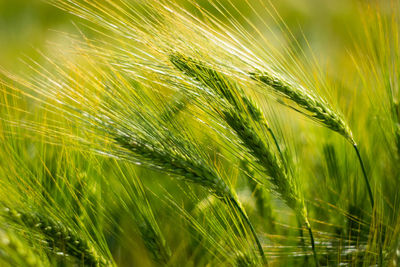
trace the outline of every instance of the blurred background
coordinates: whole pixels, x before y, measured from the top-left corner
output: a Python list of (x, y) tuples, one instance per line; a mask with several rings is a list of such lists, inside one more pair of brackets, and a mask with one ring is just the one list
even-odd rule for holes
[[(46, 51), (58, 37), (55, 31), (64, 31), (69, 32), (77, 30), (71, 21), (72, 17), (76, 23), (78, 20), (65, 12), (61, 11), (42, 0), (0, 0), (0, 57), (1, 65), (14, 70), (24, 68), (18, 59), (24, 56), (28, 56), (40, 61), (40, 57), (34, 50)], [(327, 55), (331, 58), (334, 57), (336, 52), (343, 49), (351, 40), (351, 36), (361, 29), (357, 15), (359, 8), (366, 8), (367, 1), (343, 0), (273, 0), (271, 1), (296, 37), (305, 36), (316, 53), (323, 48), (325, 56), (327, 50), (331, 52)], [(235, 3), (246, 16), (250, 17), (254, 15), (244, 0), (234, 0)], [(213, 7), (200, 0), (196, 2), (212, 11)], [(218, 0), (222, 3), (228, 0)]]

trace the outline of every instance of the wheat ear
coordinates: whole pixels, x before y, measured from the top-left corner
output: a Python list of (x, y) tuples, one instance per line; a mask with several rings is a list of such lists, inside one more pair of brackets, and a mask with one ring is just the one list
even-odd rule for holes
[(226, 101), (235, 108), (236, 111), (244, 115), (245, 114), (255, 122), (265, 127), (270, 135), (273, 139), (276, 147), (282, 159), (283, 157), (278, 141), (272, 129), (263, 114), (263, 113), (253, 100), (246, 95), (241, 87), (231, 81), (221, 73), (209, 67), (202, 63), (191, 58), (178, 53), (170, 55), (170, 60), (172, 64), (186, 75), (193, 78), (201, 84), (215, 91), (218, 96)]
[(107, 266), (111, 265), (104, 257), (99, 254), (90, 242), (82, 238), (60, 222), (55, 221), (52, 219), (36, 212), (23, 212), (8, 208), (4, 209), (6, 217), (15, 223), (29, 228), (38, 232), (44, 236), (47, 243), (48, 243), (50, 250), (55, 248), (65, 253), (74, 257), (85, 265), (88, 266)]
[(149, 220), (142, 216), (141, 221), (138, 225), (139, 231), (141, 235), (143, 241), (148, 251), (150, 251), (152, 255), (156, 262), (163, 265), (167, 265), (171, 256), (169, 248), (165, 245), (163, 237), (161, 237), (159, 233), (153, 226)]
[(238, 202), (236, 198), (224, 181), (215, 171), (208, 167), (204, 162), (180, 155), (177, 151), (167, 151), (148, 144), (147, 143), (136, 138), (135, 140), (124, 137), (115, 138), (119, 144), (125, 148), (160, 167), (165, 171), (183, 178), (184, 180), (201, 185), (209, 190), (217, 196), (226, 200), (232, 203), (234, 207), (238, 210), (241, 216), (248, 225), (255, 241), (263, 261), (266, 263), (266, 259), (260, 242), (250, 220)]
[(309, 113), (303, 112), (297, 109), (296, 110), (303, 114), (320, 123), (330, 129), (338, 133), (348, 140), (352, 144), (355, 151), (362, 170), (363, 175), (368, 193), (372, 209), (374, 209), (375, 204), (373, 194), (363, 161), (359, 151), (358, 146), (353, 137), (353, 135), (350, 129), (342, 118), (323, 100), (311, 94), (303, 87), (290, 82), (276, 74), (271, 74), (264, 72), (251, 72), (249, 74), (251, 78), (271, 88), (280, 95), (294, 102), (300, 107)]

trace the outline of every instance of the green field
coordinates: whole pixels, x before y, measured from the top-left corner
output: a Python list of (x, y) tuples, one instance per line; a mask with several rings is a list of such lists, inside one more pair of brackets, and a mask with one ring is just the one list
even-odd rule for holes
[(397, 1), (259, 0), (0, 0), (0, 266), (397, 266), (400, 259), (400, 95), (400, 6)]

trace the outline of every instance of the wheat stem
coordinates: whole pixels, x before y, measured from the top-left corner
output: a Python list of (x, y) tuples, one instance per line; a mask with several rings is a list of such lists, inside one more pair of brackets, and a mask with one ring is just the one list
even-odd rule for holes
[(372, 209), (374, 209), (375, 203), (374, 204), (374, 199), (372, 191), (364, 165), (362, 158), (357, 145), (358, 144), (354, 143), (353, 146), (357, 155), (358, 160), (361, 167), (365, 183), (367, 188), (368, 194)]
[(254, 228), (250, 220), (243, 209), (241, 208), (239, 204), (235, 198), (231, 198), (229, 199), (235, 208), (240, 214), (241, 216), (248, 225), (255, 241), (261, 256), (263, 261), (264, 265), (268, 266), (268, 262), (266, 258), (261, 244)]
[[(374, 199), (371, 187), (369, 181), (360, 152), (356, 143), (354, 143), (353, 146), (357, 155), (358, 160), (360, 164), (363, 174), (364, 179), (367, 189), (371, 205), (372, 211), (374, 216), (372, 217), (375, 217), (376, 213), (376, 211)], [(378, 236), (379, 256), (379, 266), (383, 266), (383, 248), (382, 241), (380, 236)]]
[(306, 223), (306, 227), (308, 230), (310, 238), (313, 254), (314, 259), (315, 263), (316, 266), (319, 267), (319, 265), (318, 256), (316, 251), (314, 238), (311, 226), (308, 221), (307, 219)]

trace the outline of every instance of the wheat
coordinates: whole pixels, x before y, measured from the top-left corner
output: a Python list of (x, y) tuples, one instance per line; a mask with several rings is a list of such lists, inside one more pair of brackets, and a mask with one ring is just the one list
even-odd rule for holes
[(204, 162), (192, 158), (188, 158), (175, 151), (164, 149), (166, 148), (159, 148), (153, 145), (149, 144), (142, 140), (125, 137), (117, 137), (116, 140), (120, 145), (139, 156), (145, 160), (150, 162), (157, 166), (166, 172), (176, 175), (187, 181), (198, 184), (208, 189), (218, 196), (223, 197), (230, 196), (231, 192), (229, 188), (218, 174), (210, 168)]
[(270, 181), (273, 186), (274, 191), (278, 193), (288, 206), (298, 212), (304, 221), (307, 217), (297, 187), (294, 182), (286, 172), (280, 160), (275, 155), (268, 145), (257, 133), (248, 120), (247, 120), (233, 110), (229, 110), (224, 112), (222, 115), (227, 123), (235, 132), (243, 144), (254, 157), (258, 163), (264, 168), (264, 172), (270, 177)]
[[(275, 192), (284, 200), (288, 207), (294, 210), (309, 231), (316, 265), (318, 265), (313, 236), (310, 224), (308, 220), (307, 211), (302, 197), (293, 178), (286, 171), (281, 160), (277, 158), (271, 148), (259, 135), (257, 131), (250, 121), (261, 122), (267, 127), (274, 137), (271, 128), (266, 124), (262, 113), (244, 93), (240, 88), (233, 84), (223, 75), (216, 71), (207, 67), (202, 63), (197, 63), (192, 59), (188, 59), (179, 55), (174, 55), (169, 58), (173, 64), (186, 75), (198, 81), (204, 86), (213, 90), (218, 94), (229, 102), (230, 106), (224, 107), (219, 110), (220, 115), (236, 134), (240, 140), (242, 144), (263, 168), (265, 173), (270, 177), (270, 181)], [(278, 148), (280, 147), (275, 143)]]
[[(241, 90), (231, 83), (221, 74), (213, 69), (207, 68), (204, 64), (198, 63), (192, 59), (188, 59), (182, 56), (174, 55), (170, 57), (174, 65), (190, 77), (194, 78), (207, 87), (217, 92), (232, 105), (220, 110), (220, 115), (224, 120), (235, 132), (243, 144), (263, 168), (266, 174), (271, 178), (271, 182), (281, 197), (291, 209), (298, 210), (299, 197), (294, 185), (287, 175), (285, 170), (280, 160), (275, 156), (273, 151), (258, 134), (247, 114), (250, 114), (250, 118), (256, 122), (264, 122), (262, 112), (245, 96)], [(247, 102), (242, 100), (247, 98)]]
[(338, 133), (348, 140), (353, 145), (362, 170), (368, 193), (372, 208), (374, 208), (374, 199), (364, 164), (357, 145), (353, 137), (353, 135), (350, 129), (340, 115), (333, 111), (325, 101), (313, 95), (301, 86), (288, 81), (278, 75), (264, 72), (251, 72), (249, 74), (251, 78), (274, 89), (278, 94), (283, 96), (292, 101), (308, 112), (304, 112), (297, 109), (301, 113), (322, 124), (328, 128)]
[(168, 264), (169, 260), (171, 256), (169, 248), (166, 245), (164, 239), (160, 235), (160, 234), (147, 219), (143, 217), (141, 222), (137, 224), (143, 241), (145, 245), (148, 250), (152, 255), (155, 261), (161, 264)]
[(260, 253), (260, 254), (265, 262), (264, 252), (253, 227), (248, 217), (238, 201), (230, 189), (219, 175), (214, 171), (204, 162), (187, 157), (184, 157), (175, 152), (157, 148), (149, 145), (137, 140), (133, 141), (128, 138), (116, 138), (117, 142), (127, 149), (131, 151), (158, 166), (165, 171), (178, 176), (187, 181), (201, 185), (216, 195), (224, 200), (229, 204), (233, 204), (233, 207), (238, 210), (240, 214), (249, 226), (255, 240)]
[(48, 244), (49, 249), (55, 252), (60, 251), (75, 258), (79, 262), (87, 266), (109, 266), (112, 264), (99, 254), (92, 244), (87, 240), (82, 238), (71, 230), (70, 228), (65, 226), (60, 222), (56, 221), (51, 218), (36, 212), (26, 212), (14, 210), (15, 209), (5, 208), (5, 216), (11, 221), (22, 226), (30, 228), (32, 230), (36, 231), (44, 236), (45, 240)]
[(290, 82), (276, 75), (269, 74), (265, 72), (254, 72), (249, 74), (251, 78), (274, 89), (279, 95), (282, 95), (309, 112), (310, 113), (302, 113), (321, 123), (330, 129), (337, 132), (342, 135), (353, 144), (355, 144), (352, 133), (349, 128), (341, 117), (329, 107), (327, 103), (306, 91), (303, 87)]
[(202, 62), (193, 59), (189, 57), (185, 57), (184, 55), (176, 53), (169, 56), (170, 60), (174, 66), (188, 76), (193, 78), (201, 84), (212, 90), (214, 90), (217, 95), (228, 102), (235, 110), (244, 116), (251, 118), (255, 122), (266, 128), (270, 135), (273, 139), (282, 159), (283, 159), (281, 150), (275, 135), (272, 129), (265, 118), (261, 110), (251, 98), (247, 97), (242, 88), (237, 84), (231, 81), (230, 79), (220, 72), (208, 66)]

